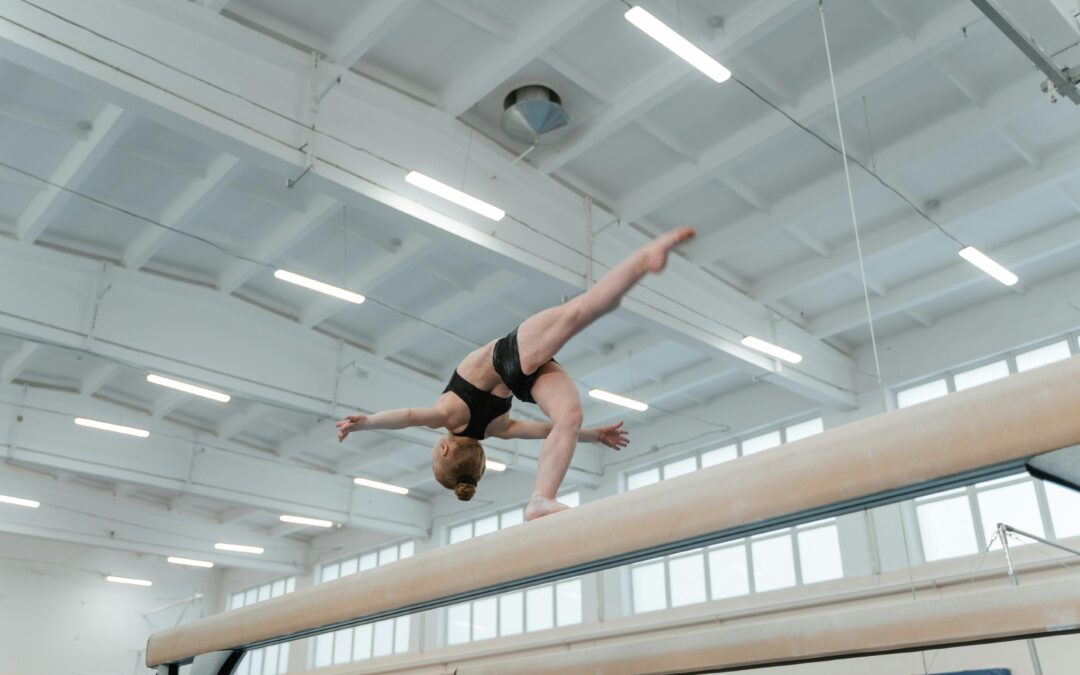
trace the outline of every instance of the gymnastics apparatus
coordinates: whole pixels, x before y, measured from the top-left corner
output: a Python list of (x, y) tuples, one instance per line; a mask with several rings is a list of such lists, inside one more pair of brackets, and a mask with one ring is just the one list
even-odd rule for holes
[[(196, 675), (230, 675), (245, 650), (438, 607), (850, 512), (1023, 471), (1076, 487), (1080, 478), (1080, 378), (1079, 356), (1050, 367), (1037, 369), (919, 405), (875, 416), (764, 452), (600, 500), (471, 540), (425, 552), (404, 560), (156, 633), (149, 639), (145, 663), (167, 675), (194, 659)], [(542, 671), (550, 673), (645, 673), (717, 670), (1068, 633), (1080, 631), (1080, 589), (1034, 584), (968, 593), (961, 597), (912, 601), (896, 607), (846, 610), (823, 620), (798, 619), (726, 630), (722, 626), (690, 636), (557, 651), (544, 657)], [(460, 674), (537, 672), (526, 660), (460, 666)], [(422, 672), (455, 672), (429, 668)]]

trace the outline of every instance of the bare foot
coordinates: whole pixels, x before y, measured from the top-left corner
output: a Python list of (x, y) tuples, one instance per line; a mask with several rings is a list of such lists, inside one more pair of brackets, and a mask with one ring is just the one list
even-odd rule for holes
[(539, 495), (533, 495), (525, 509), (524, 514), (525, 521), (530, 521), (551, 514), (568, 509), (568, 506), (553, 499), (549, 499)]
[(681, 227), (666, 233), (645, 247), (645, 265), (648, 272), (657, 273), (665, 268), (669, 252), (677, 245), (693, 237), (696, 233), (694, 229), (687, 227)]

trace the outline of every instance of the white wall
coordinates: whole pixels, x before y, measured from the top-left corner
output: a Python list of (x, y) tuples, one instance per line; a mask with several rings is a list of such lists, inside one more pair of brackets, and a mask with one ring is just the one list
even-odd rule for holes
[[(124, 675), (149, 672), (143, 664), (143, 651), (150, 633), (217, 611), (219, 572), (174, 566), (159, 558), (7, 534), (0, 536), (0, 675)], [(103, 578), (108, 574), (150, 579), (155, 583), (150, 588), (113, 584)], [(203, 600), (157, 612), (151, 611), (200, 592)]]

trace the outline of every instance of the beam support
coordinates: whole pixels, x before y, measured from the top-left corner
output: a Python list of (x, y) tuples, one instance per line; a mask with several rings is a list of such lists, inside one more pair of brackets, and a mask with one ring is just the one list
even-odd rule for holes
[(300, 590), (270, 606), (235, 610), (154, 634), (147, 647), (147, 666), (185, 662), (198, 654), (221, 649), (261, 646), (482, 597), (833, 516), (1021, 471), (1029, 457), (1080, 443), (1080, 356), (1051, 368), (1037, 369), (919, 405), (883, 414), (763, 452), (598, 501), (475, 540), (432, 550), (398, 563), (368, 571), (359, 576)]

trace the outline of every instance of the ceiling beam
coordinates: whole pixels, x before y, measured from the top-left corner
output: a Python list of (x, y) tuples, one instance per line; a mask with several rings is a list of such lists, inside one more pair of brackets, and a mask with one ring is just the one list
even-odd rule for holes
[(329, 49), (329, 59), (344, 69), (350, 69), (418, 5), (416, 0), (371, 0), (359, 6), (359, 11), (354, 18), (339, 31)]
[[(662, 402), (676, 396), (684, 395), (689, 391), (708, 383), (739, 372), (738, 370), (713, 361), (702, 364), (697, 364), (674, 373), (658, 382), (648, 384), (620, 394), (648, 403), (652, 409)], [(600, 426), (618, 420), (625, 420), (628, 431), (633, 432), (635, 416), (639, 413), (626, 410), (610, 404), (596, 403), (591, 405), (585, 416), (589, 426)], [(666, 415), (665, 411), (660, 411), (660, 415)]]
[(87, 397), (92, 396), (105, 386), (119, 373), (121, 366), (115, 362), (103, 362), (91, 369), (82, 379), (79, 388), (80, 395)]
[(211, 200), (223, 190), (242, 170), (240, 159), (223, 153), (216, 158), (207, 171), (205, 178), (194, 180), (166, 207), (159, 220), (162, 226), (147, 225), (134, 241), (129, 244), (125, 250), (122, 259), (123, 265), (130, 269), (140, 269), (170, 241), (182, 231), (189, 227), (194, 219), (201, 215)]
[[(272, 264), (290, 249), (341, 211), (343, 207), (338, 201), (324, 195), (317, 195), (311, 201), (304, 213), (287, 217), (252, 246), (250, 257), (263, 264)], [(226, 267), (218, 277), (217, 288), (224, 293), (232, 293), (252, 279), (265, 267), (261, 264), (245, 260), (235, 260)]]
[(534, 16), (525, 22), (525, 27), (515, 35), (512, 42), (498, 53), (480, 61), (479, 65), (447, 84), (439, 106), (454, 118), (460, 116), (497, 87), (539, 56), (604, 5), (604, 0), (553, 0), (540, 5)]
[(34, 355), (39, 349), (40, 345), (33, 342), (23, 342), (17, 351), (6, 359), (0, 365), (0, 384), (9, 384), (15, 379), (29, 366), (30, 362)]
[[(697, 164), (677, 166), (640, 187), (616, 206), (615, 210), (626, 220), (634, 221), (651, 213), (685, 191), (685, 187), (743, 157), (758, 151), (792, 129), (791, 123), (781, 115), (770, 112), (748, 127), (702, 151), (700, 160)], [(838, 96), (842, 104), (867, 90), (882, 86), (890, 80), (939, 54), (962, 39), (961, 29), (979, 15), (969, 4), (952, 5), (929, 23), (914, 42), (901, 37), (883, 46), (874, 53), (839, 73), (837, 77)], [(831, 83), (827, 80), (817, 85), (803, 96), (797, 106), (785, 108), (786, 113), (810, 126), (834, 113)]]
[(253, 403), (245, 410), (235, 413), (223, 421), (218, 427), (216, 433), (217, 438), (225, 440), (232, 438), (247, 428), (275, 412), (275, 407), (259, 403)]
[(161, 419), (165, 417), (189, 400), (190, 395), (183, 392), (176, 391), (166, 393), (160, 396), (154, 405), (151, 411), (151, 416), (155, 419)]
[(40, 186), (40, 190), (20, 213), (15, 222), (15, 235), (20, 240), (32, 244), (55, 219), (74, 194), (92, 174), (134, 121), (134, 116), (111, 104), (106, 104), (92, 122), (93, 127), (88, 136), (77, 141), (48, 177), (48, 183)]
[[(918, 309), (921, 304), (939, 298), (980, 283), (996, 288), (998, 283), (957, 256), (955, 260), (944, 267), (892, 288), (887, 296), (871, 304), (874, 319), (882, 319), (899, 313)], [(1073, 219), (984, 252), (996, 261), (1022, 276), (1025, 267), (1044, 259), (1080, 246), (1080, 219)], [(866, 310), (863, 302), (855, 302), (820, 314), (809, 321), (810, 330), (821, 337), (828, 337), (866, 324)], [(1003, 293), (1007, 287), (1000, 286)]]
[[(672, 55), (663, 65), (641, 79), (627, 90), (620, 93), (609, 107), (577, 127), (551, 152), (541, 156), (535, 164), (541, 172), (553, 173), (642, 115), (660, 102), (673, 96), (702, 77), (701, 73)], [(799, 2), (795, 0), (766, 0), (753, 4), (729, 22), (725, 30), (698, 47), (722, 61), (734, 56), (769, 32), (778, 28), (799, 13)], [(651, 39), (643, 35), (639, 38), (644, 41)]]

